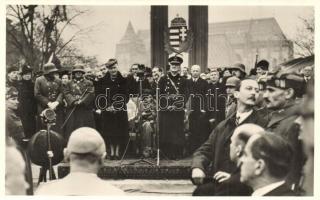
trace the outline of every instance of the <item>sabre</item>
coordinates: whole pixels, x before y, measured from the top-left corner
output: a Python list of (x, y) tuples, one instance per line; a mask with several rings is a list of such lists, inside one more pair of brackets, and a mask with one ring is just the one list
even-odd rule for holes
[[(65, 126), (67, 122), (73, 113), (75, 109), (77, 106), (76, 104), (73, 108), (64, 122), (61, 127), (61, 129)], [(86, 92), (87, 92), (88, 88), (86, 88), (86, 89), (80, 97), (79, 99), (82, 99)]]

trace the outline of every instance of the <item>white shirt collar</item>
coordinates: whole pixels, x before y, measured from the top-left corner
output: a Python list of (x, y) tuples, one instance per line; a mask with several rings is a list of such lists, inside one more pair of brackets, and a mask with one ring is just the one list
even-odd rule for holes
[(239, 122), (240, 125), (246, 118), (252, 114), (253, 110), (251, 110), (247, 112), (239, 113), (238, 110), (236, 114), (236, 118), (239, 117), (240, 117), (238, 122)]
[(276, 182), (265, 186), (260, 188), (259, 188), (253, 192), (251, 196), (263, 196), (276, 188), (284, 184), (285, 183), (284, 179), (283, 181)]

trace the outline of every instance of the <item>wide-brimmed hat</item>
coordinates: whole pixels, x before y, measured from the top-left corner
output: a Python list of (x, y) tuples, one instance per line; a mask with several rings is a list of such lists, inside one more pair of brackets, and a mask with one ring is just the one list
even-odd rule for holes
[(226, 80), (226, 82), (225, 86), (228, 87), (238, 87), (240, 84), (241, 80), (238, 78), (234, 76), (230, 77)]
[(78, 72), (82, 72), (84, 75), (86, 73), (84, 69), (83, 65), (78, 64), (80, 65), (75, 65), (73, 68), (72, 73)]
[(44, 65), (43, 68), (43, 74), (46, 75), (53, 72), (57, 72), (58, 70), (55, 65), (54, 63), (48, 63)]
[(244, 73), (245, 74), (246, 74), (245, 67), (246, 66), (240, 63), (237, 63), (235, 64), (228, 69), (232, 69), (231, 70), (237, 69)]

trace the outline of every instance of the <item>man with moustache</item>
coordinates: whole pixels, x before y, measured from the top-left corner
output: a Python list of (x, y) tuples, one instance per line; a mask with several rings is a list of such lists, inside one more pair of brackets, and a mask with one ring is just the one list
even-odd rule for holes
[(185, 140), (184, 131), (184, 111), (185, 103), (187, 100), (187, 84), (186, 80), (180, 74), (180, 66), (183, 61), (182, 57), (173, 56), (168, 59), (170, 66), (170, 70), (166, 76), (162, 77), (159, 81), (159, 94), (160, 92), (159, 101), (159, 123), (160, 149), (168, 158), (173, 159), (178, 159), (182, 157)]
[(210, 127), (208, 115), (208, 100), (207, 95), (208, 87), (208, 83), (200, 77), (201, 69), (199, 65), (193, 65), (191, 68), (191, 78), (188, 82), (188, 88), (190, 95), (189, 101), (190, 105), (190, 113), (188, 118), (189, 120), (189, 129), (190, 133), (189, 140), (189, 152), (192, 153), (206, 141), (210, 133)]
[[(234, 95), (237, 100), (237, 110), (227, 118), (219, 124), (213, 131), (206, 142), (195, 152), (193, 156), (192, 167), (192, 180), (195, 185), (201, 185), (205, 183), (206, 177), (211, 177), (215, 174), (220, 171), (231, 173), (236, 170), (236, 163), (232, 162), (229, 156), (230, 149), (229, 145), (231, 141), (230, 139), (236, 127), (242, 124), (247, 123), (251, 123), (259, 125), (262, 127), (264, 127), (266, 123), (265, 119), (257, 113), (257, 111), (253, 109), (256, 104), (256, 100), (259, 91), (258, 84), (255, 80), (247, 79), (243, 79), (240, 83), (235, 92)], [(224, 188), (217, 189), (217, 193)], [(210, 163), (212, 166), (210, 170), (209, 169)]]
[(273, 75), (268, 76), (266, 83), (266, 90), (263, 96), (264, 97), (267, 108), (270, 112), (269, 117), (270, 119), (267, 125), (266, 129), (279, 135), (286, 139), (292, 146), (294, 151), (293, 156), (293, 162), (291, 166), (290, 171), (286, 180), (289, 185), (295, 190), (299, 190), (300, 185), (300, 181), (302, 177), (302, 168), (304, 164), (305, 159), (300, 138), (300, 124), (298, 120), (299, 114), (296, 112), (299, 107), (299, 98), (305, 88), (304, 83), (305, 83), (303, 78), (300, 74), (293, 72), (289, 72), (286, 70), (281, 70)]

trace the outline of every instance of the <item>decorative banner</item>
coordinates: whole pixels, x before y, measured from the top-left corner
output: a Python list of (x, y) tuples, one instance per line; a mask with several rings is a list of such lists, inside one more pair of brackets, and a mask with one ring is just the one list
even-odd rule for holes
[(164, 32), (165, 50), (170, 54), (174, 52), (175, 53), (179, 53), (186, 52), (190, 50), (193, 42), (193, 35), (192, 31), (187, 29), (186, 23), (185, 19), (182, 18), (177, 15), (178, 16), (171, 21), (171, 26)]

